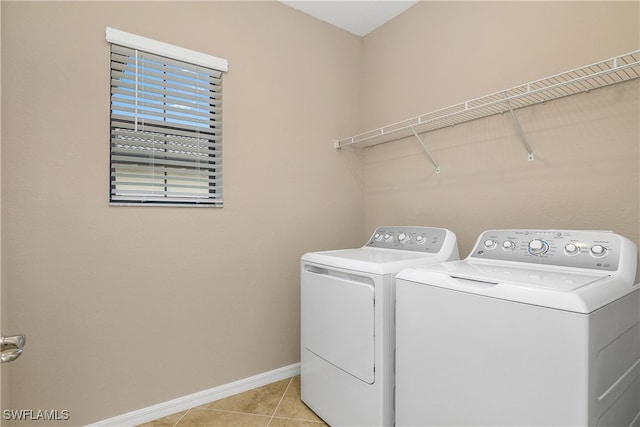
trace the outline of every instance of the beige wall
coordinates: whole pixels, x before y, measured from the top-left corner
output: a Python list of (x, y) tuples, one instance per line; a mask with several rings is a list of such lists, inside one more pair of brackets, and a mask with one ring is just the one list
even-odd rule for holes
[[(457, 233), (461, 254), (466, 257), (482, 230), (494, 228), (556, 228), (611, 229), (639, 243), (639, 165), (640, 91), (637, 81), (559, 100), (516, 112), (536, 159), (530, 162), (509, 114), (424, 134), (423, 139), (442, 168), (438, 175), (414, 137), (364, 150), (363, 154), (365, 230), (380, 224), (422, 224), (448, 227)], [(635, 50), (640, 48), (640, 2), (421, 2), (364, 39), (362, 131), (382, 126)]]
[[(24, 332), (28, 337), (25, 355), (9, 367), (10, 397), (5, 408), (70, 410), (70, 425), (83, 425), (299, 362), (299, 258), (306, 251), (361, 245), (363, 201), (350, 165), (330, 144), (335, 136), (353, 133), (359, 120), (358, 95), (360, 39), (276, 2), (3, 2), (3, 121), (4, 129), (3, 207), (4, 270), (10, 307), (8, 330)], [(109, 48), (104, 37), (107, 26), (229, 59), (230, 71), (224, 77), (224, 209), (108, 207), (109, 169)]]
[[(28, 334), (27, 352), (10, 367), (10, 408), (70, 409), (70, 426), (93, 422), (299, 361), (299, 256), (306, 251), (359, 245), (377, 224), (441, 225), (457, 232), (463, 255), (481, 230), (494, 227), (548, 227), (611, 228), (639, 242), (638, 83), (625, 84), (517, 112), (537, 158), (530, 163), (508, 116), (495, 117), (424, 136), (443, 171), (438, 175), (412, 138), (359, 152), (333, 149), (330, 141), (638, 48), (638, 3), (421, 2), (367, 37), (360, 39), (275, 2), (3, 2), (2, 74), (3, 140), (3, 283), (10, 301), (9, 329)], [(230, 71), (224, 78), (225, 205), (223, 209), (133, 208), (108, 207), (108, 46), (103, 38), (106, 25), (229, 59)]]

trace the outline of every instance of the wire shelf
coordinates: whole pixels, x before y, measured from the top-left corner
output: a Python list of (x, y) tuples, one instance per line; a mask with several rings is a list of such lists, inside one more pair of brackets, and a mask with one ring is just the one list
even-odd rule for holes
[(363, 148), (419, 134), (510, 111), (568, 96), (635, 79), (640, 77), (640, 50), (632, 52), (518, 86), (405, 120), (334, 142), (336, 149), (352, 145)]

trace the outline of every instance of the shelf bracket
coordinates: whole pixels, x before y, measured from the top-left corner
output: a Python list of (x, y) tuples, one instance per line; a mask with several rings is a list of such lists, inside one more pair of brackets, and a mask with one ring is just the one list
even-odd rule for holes
[(416, 131), (413, 126), (410, 126), (411, 130), (418, 141), (429, 158), (436, 168), (435, 171), (436, 173), (440, 173), (440, 169), (439, 165), (434, 159), (430, 153), (422, 139)]
[(516, 128), (518, 132), (523, 144), (525, 148), (528, 153), (528, 161), (534, 161), (534, 155), (530, 145), (527, 140), (526, 136), (514, 111), (512, 107), (509, 99), (506, 92), (504, 94), (505, 102), (510, 112)]

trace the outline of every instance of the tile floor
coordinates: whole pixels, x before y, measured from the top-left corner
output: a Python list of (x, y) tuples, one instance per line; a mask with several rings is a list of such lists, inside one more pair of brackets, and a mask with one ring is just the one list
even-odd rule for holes
[(137, 427), (230, 427), (235, 426), (252, 427), (322, 427), (327, 425), (300, 400), (300, 375), (270, 384), (178, 413), (143, 424)]

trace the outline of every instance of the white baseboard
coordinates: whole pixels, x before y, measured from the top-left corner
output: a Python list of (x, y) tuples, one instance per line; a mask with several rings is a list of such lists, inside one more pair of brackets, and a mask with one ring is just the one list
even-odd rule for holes
[(131, 427), (173, 414), (182, 411), (240, 393), (255, 388), (300, 374), (300, 363), (290, 365), (206, 390), (127, 413), (91, 424), (85, 427)]

